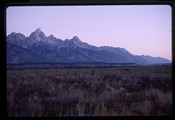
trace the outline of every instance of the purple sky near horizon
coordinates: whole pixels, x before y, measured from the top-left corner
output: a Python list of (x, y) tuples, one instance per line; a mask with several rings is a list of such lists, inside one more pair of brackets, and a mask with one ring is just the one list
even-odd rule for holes
[(171, 23), (172, 25), (171, 17), (172, 13), (170, 5), (121, 5), (117, 6), (113, 5), (111, 6), (48, 6), (38, 6), (8, 7), (6, 12), (7, 12), (6, 18), (7, 20), (7, 35), (13, 32), (21, 33), (28, 36), (39, 27), (44, 32), (46, 36), (53, 34), (57, 38), (59, 38), (63, 40), (70, 39), (74, 36), (78, 36), (82, 42), (86, 42), (92, 45), (99, 46), (105, 46), (122, 47), (128, 50), (133, 54), (138, 55), (150, 55), (156, 57), (163, 57), (172, 60), (172, 40), (171, 36), (172, 32)]

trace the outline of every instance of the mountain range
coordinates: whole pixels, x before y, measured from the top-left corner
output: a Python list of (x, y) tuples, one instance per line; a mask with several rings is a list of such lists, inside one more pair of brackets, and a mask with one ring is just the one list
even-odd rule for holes
[(94, 62), (115, 63), (126, 63), (147, 64), (165, 63), (169, 63), (171, 62), (167, 59), (159, 57), (154, 57), (146, 55), (147, 56), (143, 55), (139, 56), (140, 55), (134, 55), (124, 48), (116, 47), (105, 46), (97, 47), (81, 41), (77, 36), (75, 36), (71, 39), (62, 40), (58, 38), (54, 37), (54, 35), (46, 36), (43, 31), (40, 30), (42, 29), (36, 29), (35, 31), (31, 33), (29, 37), (27, 37), (20, 33), (17, 33), (13, 32), (7, 36), (6, 44), (7, 48), (7, 64), (33, 63), (65, 63), (86, 62)]

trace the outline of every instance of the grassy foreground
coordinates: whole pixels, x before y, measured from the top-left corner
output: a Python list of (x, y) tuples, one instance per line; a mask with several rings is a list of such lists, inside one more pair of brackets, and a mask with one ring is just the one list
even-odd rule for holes
[(35, 69), (13, 70), (7, 70), (7, 110), (9, 116), (151, 116), (155, 116), (170, 115), (172, 111), (172, 75), (171, 66), (138, 66), (136, 67), (105, 68), (95, 68), (63, 69)]

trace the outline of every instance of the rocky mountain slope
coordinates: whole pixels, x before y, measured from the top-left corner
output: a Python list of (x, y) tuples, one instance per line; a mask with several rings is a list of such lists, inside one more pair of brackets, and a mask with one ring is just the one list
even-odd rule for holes
[(7, 38), (7, 63), (13, 64), (28, 63), (52, 62), (57, 63), (63, 63), (84, 62), (95, 62), (116, 63), (132, 63), (143, 64), (164, 63), (170, 63), (170, 61), (164, 58), (158, 57), (144, 56), (143, 54), (142, 56), (134, 55), (128, 51), (124, 48), (105, 46), (97, 47), (81, 41), (76, 35), (72, 39), (68, 39), (64, 40), (58, 39), (52, 35), (48, 36), (45, 35), (44, 32), (39, 29), (37, 29), (28, 37), (27, 37), (20, 33), (16, 33), (14, 32), (8, 35)]

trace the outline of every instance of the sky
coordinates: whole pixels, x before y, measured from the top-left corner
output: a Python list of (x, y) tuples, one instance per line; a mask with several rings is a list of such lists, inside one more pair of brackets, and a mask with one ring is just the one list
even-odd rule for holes
[(97, 46), (104, 46), (121, 47), (126, 49), (130, 52), (135, 55), (150, 55), (156, 57), (163, 57), (172, 60), (172, 19), (171, 21), (172, 13), (170, 5), (105, 5), (98, 5), (94, 6), (14, 6), (8, 7), (6, 10), (6, 29), (7, 35), (13, 32), (21, 33), (28, 37), (32, 32), (39, 28), (48, 36), (52, 34), (57, 38), (64, 40), (73, 38), (73, 36), (78, 36), (80, 40), (89, 44)]

